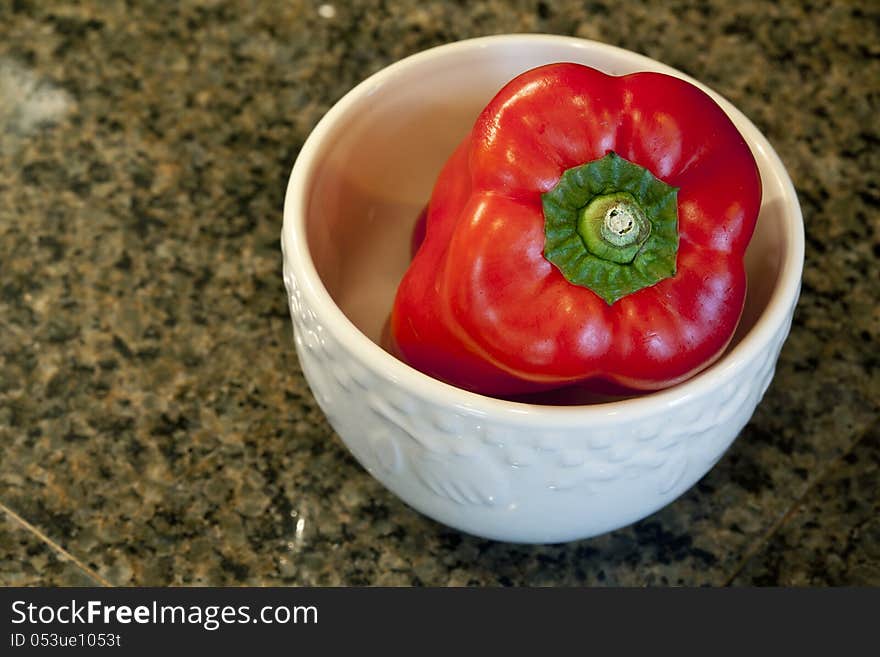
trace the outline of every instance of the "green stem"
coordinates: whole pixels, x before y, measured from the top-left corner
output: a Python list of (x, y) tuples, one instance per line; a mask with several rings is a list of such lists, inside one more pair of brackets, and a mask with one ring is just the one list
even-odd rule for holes
[(611, 152), (603, 157), (565, 171), (556, 186), (542, 196), (545, 220), (545, 257), (556, 266), (569, 282), (592, 290), (609, 304), (675, 274), (678, 243), (677, 212), (677, 189), (654, 177), (648, 170)]
[(644, 212), (632, 196), (625, 191), (595, 197), (581, 212), (576, 230), (590, 252), (602, 259), (622, 264), (632, 262), (642, 245), (650, 237), (651, 225)]

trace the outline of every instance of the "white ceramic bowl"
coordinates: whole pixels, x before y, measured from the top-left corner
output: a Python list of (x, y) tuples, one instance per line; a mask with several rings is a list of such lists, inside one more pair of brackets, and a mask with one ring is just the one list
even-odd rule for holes
[(531, 67), (558, 61), (577, 61), (615, 75), (650, 69), (692, 79), (647, 57), (603, 44), (573, 38), (539, 35), (509, 35), (469, 40), (434, 48), (393, 64), (358, 85), (327, 113), (307, 140), (292, 170), (286, 196), (282, 237), (284, 275), (300, 363), (317, 400), (338, 434), (365, 469), (413, 508), (445, 524), (479, 536), (515, 542), (557, 542), (597, 535), (639, 520), (671, 502), (699, 480), (724, 453), (751, 416), (771, 380), (781, 346), (787, 336), (800, 285), (804, 247), (802, 218), (794, 188), (776, 152), (750, 121), (723, 98), (707, 89), (738, 126), (759, 161), (764, 196), (757, 228), (746, 255), (749, 289), (742, 322), (727, 353), (710, 368), (683, 384), (639, 398), (582, 406), (551, 406), (502, 401), (461, 390), (424, 375), (385, 352), (377, 343), (398, 283), (408, 263), (410, 231), (442, 165), (486, 103), (507, 81)]

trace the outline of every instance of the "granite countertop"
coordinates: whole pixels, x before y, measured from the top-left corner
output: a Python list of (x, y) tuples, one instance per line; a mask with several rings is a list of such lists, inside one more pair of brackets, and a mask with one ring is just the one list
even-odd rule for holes
[[(879, 174), (880, 168), (880, 8), (867, 2), (673, 2), (650, 11), (637, 1), (547, 2), (332, 1), (138, 3), (13, 1), (0, 4), (0, 569), (2, 585), (755, 585), (880, 585), (880, 275)], [(681, 69), (730, 98), (768, 136), (792, 174), (803, 208), (808, 238), (802, 296), (772, 384), (749, 425), (714, 470), (678, 501), (633, 526), (593, 539), (553, 546), (506, 545), (464, 535), (418, 515), (381, 487), (349, 455), (315, 403), (297, 362), (280, 271), (281, 206), (288, 173), (307, 134), (332, 103), (368, 74), (415, 51), (456, 39), (501, 32), (546, 32), (581, 36), (629, 48)]]

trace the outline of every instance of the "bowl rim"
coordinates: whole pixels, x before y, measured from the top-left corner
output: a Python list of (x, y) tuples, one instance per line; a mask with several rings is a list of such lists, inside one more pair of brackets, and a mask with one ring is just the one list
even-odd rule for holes
[[(421, 398), (471, 414), (529, 424), (569, 426), (587, 421), (592, 424), (618, 421), (623, 416), (634, 419), (680, 405), (718, 389), (754, 360), (773, 339), (780, 327), (788, 323), (799, 295), (804, 258), (804, 230), (802, 213), (794, 186), (782, 161), (767, 139), (747, 117), (723, 96), (683, 72), (644, 55), (597, 41), (550, 34), (503, 34), (462, 40), (433, 47), (396, 61), (357, 84), (330, 108), (307, 137), (291, 170), (285, 195), (281, 240), (284, 257), (310, 307), (348, 351), (360, 358), (365, 365), (395, 385), (402, 386)], [(305, 220), (310, 199), (311, 182), (318, 167), (317, 154), (341, 117), (388, 79), (427, 60), (469, 50), (477, 50), (514, 43), (525, 45), (555, 44), (585, 51), (598, 51), (625, 58), (637, 66), (674, 75), (695, 85), (710, 95), (734, 121), (757, 158), (763, 157), (783, 192), (785, 245), (778, 279), (765, 308), (754, 325), (733, 348), (706, 369), (682, 383), (638, 397), (586, 405), (554, 406), (494, 398), (457, 387), (425, 374), (393, 356), (365, 335), (334, 302), (319, 276), (308, 247)]]

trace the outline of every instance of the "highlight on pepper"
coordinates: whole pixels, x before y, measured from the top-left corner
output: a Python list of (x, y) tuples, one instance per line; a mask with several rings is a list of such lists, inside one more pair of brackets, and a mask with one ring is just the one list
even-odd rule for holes
[(583, 65), (560, 62), (530, 70), (510, 81), (485, 107), (467, 136), (448, 160), (435, 183), (424, 220), (416, 229), (414, 257), (398, 288), (390, 319), (390, 347), (401, 359), (430, 376), (474, 392), (502, 397), (571, 386), (650, 391), (680, 383), (706, 368), (724, 352), (740, 319), (747, 289), (743, 255), (753, 233), (761, 202), (761, 183), (755, 159), (736, 127), (709, 95), (680, 78), (649, 71), (616, 77)]

